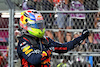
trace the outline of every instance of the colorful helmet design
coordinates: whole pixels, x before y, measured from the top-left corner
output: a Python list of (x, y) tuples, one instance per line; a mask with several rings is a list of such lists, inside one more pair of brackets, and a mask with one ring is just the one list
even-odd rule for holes
[(29, 32), (29, 34), (33, 35), (39, 38), (42, 38), (45, 32), (44, 23), (44, 22), (43, 18), (41, 14), (35, 10), (25, 10), (27, 11), (23, 11), (21, 14), (20, 21), (20, 23), (19, 23), (22, 28)]

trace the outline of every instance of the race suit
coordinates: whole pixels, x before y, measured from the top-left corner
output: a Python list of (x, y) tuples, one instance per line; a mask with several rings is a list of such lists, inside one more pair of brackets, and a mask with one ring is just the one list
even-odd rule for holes
[[(74, 48), (78, 45), (81, 45), (79, 44), (83, 42), (83, 40), (88, 36), (82, 35), (69, 42), (66, 42), (62, 44), (63, 43), (56, 42), (51, 39), (48, 37), (39, 38), (30, 36), (30, 35), (25, 34), (23, 35), (19, 38), (18, 48), (17, 46), (17, 52), (21, 60), (21, 67), (50, 67), (51, 52), (64, 53), (65, 53)], [(43, 51), (47, 53), (48, 54), (47, 56), (43, 56)]]

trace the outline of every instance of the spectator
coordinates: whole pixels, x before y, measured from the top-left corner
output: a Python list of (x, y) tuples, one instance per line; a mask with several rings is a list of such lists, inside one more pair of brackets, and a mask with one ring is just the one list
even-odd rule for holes
[(80, 33), (78, 32), (74, 32), (73, 37), (73, 39), (78, 37), (79, 35), (80, 37)]
[[(85, 14), (81, 13), (71, 13), (70, 16), (71, 21), (72, 20), (74, 25), (73, 28), (76, 29), (83, 29), (85, 27), (83, 26), (85, 22)], [(83, 11), (84, 9), (83, 1), (84, 2), (83, 0), (77, 0), (75, 1), (71, 1), (70, 7), (70, 11)]]
[[(89, 19), (84, 16), (87, 14), (79, 13), (73, 13), (69, 15), (71, 16), (70, 17), (73, 22), (74, 25), (73, 26), (74, 29), (79, 29), (88, 28), (86, 27), (88, 22), (86, 22), (86, 19)], [(71, 1), (70, 10), (73, 11), (84, 11), (85, 10), (84, 1), (85, 0), (79, 0), (75, 1)], [(93, 34), (89, 34), (92, 35), (88, 37), (89, 42), (92, 43), (93, 43)], [(85, 41), (82, 43), (85, 44)]]
[[(19, 40), (18, 40), (22, 34), (21, 33), (19, 30), (15, 30), (14, 32), (16, 43), (15, 42), (15, 47), (19, 46), (18, 45)], [(21, 62), (20, 64), (21, 61), (20, 58), (18, 58), (16, 64), (15, 62), (15, 67), (20, 67), (21, 66)]]
[[(86, 10), (98, 10), (98, 6), (97, 1), (99, 0), (84, 0), (85, 11)], [(92, 29), (96, 28), (94, 26), (94, 22), (96, 13), (86, 13), (86, 16), (87, 28)], [(90, 19), (91, 19), (91, 20), (90, 21)]]
[(0, 53), (0, 67), (4, 67), (6, 62), (4, 57), (3, 56), (1, 52)]
[(18, 39), (22, 34), (19, 30), (15, 30), (14, 32), (15, 38), (15, 48), (18, 44), (19, 40)]
[[(100, 29), (100, 11), (99, 13), (98, 11), (97, 16), (95, 19), (95, 26), (94, 24), (95, 29)], [(94, 39), (93, 43), (95, 44), (100, 43), (100, 39), (99, 35), (100, 37), (100, 32), (96, 33), (94, 33), (94, 38), (92, 39)]]
[(68, 60), (64, 59), (63, 60), (63, 61), (56, 66), (59, 67), (70, 67), (69, 62), (68, 64)]
[[(90, 44), (86, 43), (86, 40), (85, 40), (80, 44), (82, 45), (76, 47), (76, 49), (75, 47), (73, 51), (82, 51), (80, 52), (88, 51), (92, 51), (91, 46), (93, 44), (89, 43)], [(74, 32), (73, 35), (73, 39), (74, 39), (81, 35), (81, 33), (79, 32)]]
[[(63, 28), (70, 29), (72, 28), (72, 22), (70, 22), (69, 15), (65, 13), (58, 13), (58, 16), (56, 20), (57, 24), (59, 29), (65, 29)], [(64, 0), (66, 1), (61, 1), (57, 6), (57, 10), (60, 11), (68, 11), (69, 10), (68, 7), (69, 9), (68, 4), (68, 0)], [(63, 43), (64, 41), (64, 36), (62, 35), (64, 35), (62, 31), (60, 31), (59, 30), (58, 35), (59, 42)], [(71, 33), (67, 32), (66, 35), (67, 42), (69, 42), (71, 39)]]
[(74, 59), (74, 61), (71, 66), (72, 67), (88, 67), (88, 63), (86, 61), (85, 63), (84, 57), (80, 56), (76, 56)]
[[(83, 2), (85, 9), (86, 10), (98, 10), (98, 6), (97, 1), (99, 0), (84, 0), (84, 4)], [(94, 29), (95, 27), (94, 26), (94, 22), (96, 13), (87, 13), (86, 16), (86, 28), (90, 29)], [(88, 37), (89, 42), (92, 43), (93, 43), (93, 33), (89, 34), (92, 35)], [(91, 19), (91, 20), (90, 21), (90, 19)]]
[[(80, 46), (77, 46), (76, 49), (75, 47), (73, 51), (79, 51), (83, 52), (89, 49), (87, 47), (87, 44), (84, 43), (87, 41), (84, 40)], [(79, 32), (74, 32), (73, 35), (73, 39), (74, 39), (81, 35), (81, 33)]]
[(33, 9), (36, 10), (36, 6), (37, 0), (23, 0), (23, 2), (22, 6), (23, 10)]
[[(80, 33), (78, 32), (74, 32), (73, 35), (73, 39), (71, 40), (73, 40), (79, 36), (80, 36)], [(80, 49), (80, 47), (78, 45), (76, 48), (75, 47), (73, 51), (79, 51)], [(83, 42), (84, 42), (84, 41), (83, 40)], [(80, 44), (80, 46), (81, 46), (81, 45)]]
[[(52, 29), (53, 27), (54, 18), (54, 14), (52, 13), (42, 13), (43, 17), (45, 21), (46, 30), (47, 29)], [(42, 3), (42, 10), (45, 11), (52, 11), (54, 7), (52, 0), (43, 0)], [(54, 39), (53, 36), (52, 31), (47, 30), (46, 32), (46, 36), (48, 36), (52, 39)]]

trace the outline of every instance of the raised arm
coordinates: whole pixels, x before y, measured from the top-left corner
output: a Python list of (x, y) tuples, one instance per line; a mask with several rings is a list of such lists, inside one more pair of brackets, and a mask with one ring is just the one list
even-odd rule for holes
[(63, 52), (64, 53), (72, 49), (73, 49), (82, 43), (86, 37), (87, 38), (89, 35), (89, 31), (86, 29), (84, 29), (81, 36), (80, 36), (69, 42), (66, 42), (62, 44), (63, 43), (56, 42), (51, 39), (49, 39), (50, 43), (49, 47), (50, 45), (51, 49), (52, 47), (54, 52), (62, 53)]

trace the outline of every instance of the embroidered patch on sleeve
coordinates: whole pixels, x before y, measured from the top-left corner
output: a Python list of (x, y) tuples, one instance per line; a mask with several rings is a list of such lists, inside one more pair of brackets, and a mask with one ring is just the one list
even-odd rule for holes
[(26, 55), (30, 53), (30, 52), (34, 50), (32, 49), (30, 49), (25, 52)]
[(25, 52), (26, 51), (31, 47), (29, 46), (26, 47), (22, 49), (24, 50), (21, 51)]

